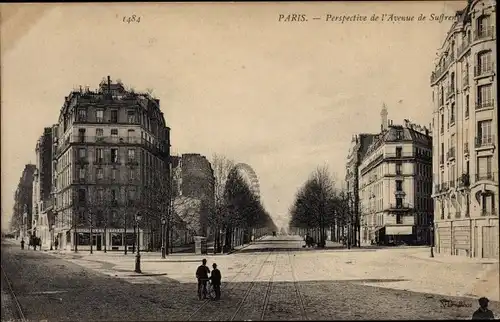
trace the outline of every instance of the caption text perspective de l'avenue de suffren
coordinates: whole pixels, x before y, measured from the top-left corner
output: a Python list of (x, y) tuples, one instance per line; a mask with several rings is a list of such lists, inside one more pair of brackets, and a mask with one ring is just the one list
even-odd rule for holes
[(359, 14), (321, 14), (314, 16), (301, 13), (280, 13), (277, 20), (284, 23), (289, 22), (299, 22), (318, 21), (338, 23), (342, 24), (347, 23), (357, 23), (355, 22), (364, 23), (370, 22), (389, 23), (400, 23), (423, 22), (435, 22), (440, 23), (455, 20), (457, 15), (449, 15), (442, 13), (438, 14), (434, 13), (426, 14), (422, 13), (411, 15), (406, 14), (384, 13), (367, 15)]

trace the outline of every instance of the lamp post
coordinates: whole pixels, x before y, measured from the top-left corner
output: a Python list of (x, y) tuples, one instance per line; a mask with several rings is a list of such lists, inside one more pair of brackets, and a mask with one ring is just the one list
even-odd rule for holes
[(433, 258), (434, 258), (434, 253), (433, 249), (434, 245), (434, 225), (432, 224), (430, 224), (430, 230), (429, 228), (430, 234), (430, 257)]
[(163, 216), (162, 215), (161, 222), (161, 254), (162, 258), (166, 258), (165, 249), (165, 232), (166, 218)]
[(141, 268), (140, 257), (140, 253), (139, 234), (140, 236), (139, 229), (139, 223), (141, 219), (141, 215), (138, 211), (135, 218), (137, 230), (137, 249), (135, 265), (135, 272), (138, 273), (142, 273)]

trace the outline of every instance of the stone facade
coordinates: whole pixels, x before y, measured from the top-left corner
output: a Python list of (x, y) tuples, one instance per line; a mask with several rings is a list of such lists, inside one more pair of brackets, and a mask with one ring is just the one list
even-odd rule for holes
[(469, 1), (466, 7), (457, 13), (457, 20), (452, 26), (445, 38), (439, 54), (439, 60), (435, 69), (431, 76), (431, 84), (434, 104), (433, 129), (434, 214), (436, 251), (448, 254), (474, 257), (499, 258), (498, 181), (498, 120), (496, 62), (495, 1), (485, 0)]

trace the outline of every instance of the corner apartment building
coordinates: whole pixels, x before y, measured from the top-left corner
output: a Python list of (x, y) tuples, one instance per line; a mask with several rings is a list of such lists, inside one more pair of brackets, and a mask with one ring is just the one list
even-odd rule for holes
[(495, 16), (495, 1), (485, 0), (469, 1), (466, 7), (457, 13), (457, 21), (453, 24), (445, 38), (440, 51), (439, 61), (431, 77), (431, 85), (434, 104), (433, 127), (433, 146), (434, 200), (435, 244), (437, 252), (474, 257), (495, 258), (499, 257), (498, 188), (498, 124), (497, 87)]
[(390, 244), (403, 242), (409, 244), (430, 244), (431, 237), (430, 230), (432, 222), (433, 208), (431, 196), (432, 190), (432, 141), (429, 129), (413, 124), (406, 119), (404, 125), (395, 125), (387, 119), (387, 114), (383, 108), (382, 114), (382, 130), (368, 148), (364, 157), (359, 166), (359, 185), (361, 221), (361, 240), (366, 243)]
[(345, 186), (347, 193), (347, 197), (351, 205), (356, 220), (354, 227), (353, 241), (361, 241), (361, 222), (359, 204), (360, 204), (359, 185), (359, 167), (366, 153), (368, 148), (372, 143), (377, 134), (370, 134), (362, 133), (357, 135), (353, 136), (347, 159), (346, 169)]
[[(169, 177), (170, 130), (166, 125), (164, 116), (160, 109), (160, 101), (147, 94), (127, 90), (120, 81), (113, 83), (109, 76), (99, 84), (98, 90), (92, 91), (88, 88), (72, 91), (66, 98), (60, 112), (55, 143), (56, 172), (55, 176), (56, 214), (56, 231), (60, 247), (89, 249), (91, 242), (95, 250), (115, 250), (132, 249), (139, 238), (141, 248), (156, 246), (160, 240), (161, 216), (152, 212), (151, 207), (140, 200), (145, 200), (145, 188), (152, 184), (153, 180), (163, 175)], [(137, 232), (136, 228), (135, 215), (139, 212), (142, 218)]]
[(42, 135), (37, 142), (35, 147), (36, 159), (36, 169), (33, 178), (33, 207), (33, 221), (32, 219), (33, 234), (41, 238), (43, 247), (49, 247), (53, 240), (52, 231), (52, 225), (54, 224), (53, 211), (53, 203), (52, 184), (53, 178), (52, 174), (53, 156), (52, 146), (53, 147), (52, 127), (46, 127)]

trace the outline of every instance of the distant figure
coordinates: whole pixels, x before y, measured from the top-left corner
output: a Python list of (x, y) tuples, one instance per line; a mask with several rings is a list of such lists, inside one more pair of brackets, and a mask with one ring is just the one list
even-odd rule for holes
[(59, 243), (57, 238), (56, 238), (54, 243), (56, 251), (58, 248)]
[(209, 275), (210, 271), (208, 267), (206, 265), (207, 261), (208, 260), (204, 259), (202, 261), (202, 265), (199, 266), (196, 271), (196, 277), (198, 281), (198, 296), (201, 301), (202, 298), (205, 299), (207, 298), (207, 283), (209, 279)]
[(472, 320), (492, 320), (494, 319), (494, 315), (492, 311), (488, 309), (488, 305), (489, 301), (486, 297), (482, 297), (478, 300), (480, 307), (473, 313), (472, 318)]
[(24, 244), (25, 246), (24, 237), (21, 241), (21, 249), (24, 250)]
[(221, 283), (221, 272), (217, 268), (217, 264), (215, 263), (214, 262), (212, 266), (213, 268), (212, 272), (210, 278), (210, 279), (216, 295), (215, 300), (219, 300), (221, 295), (220, 289)]

